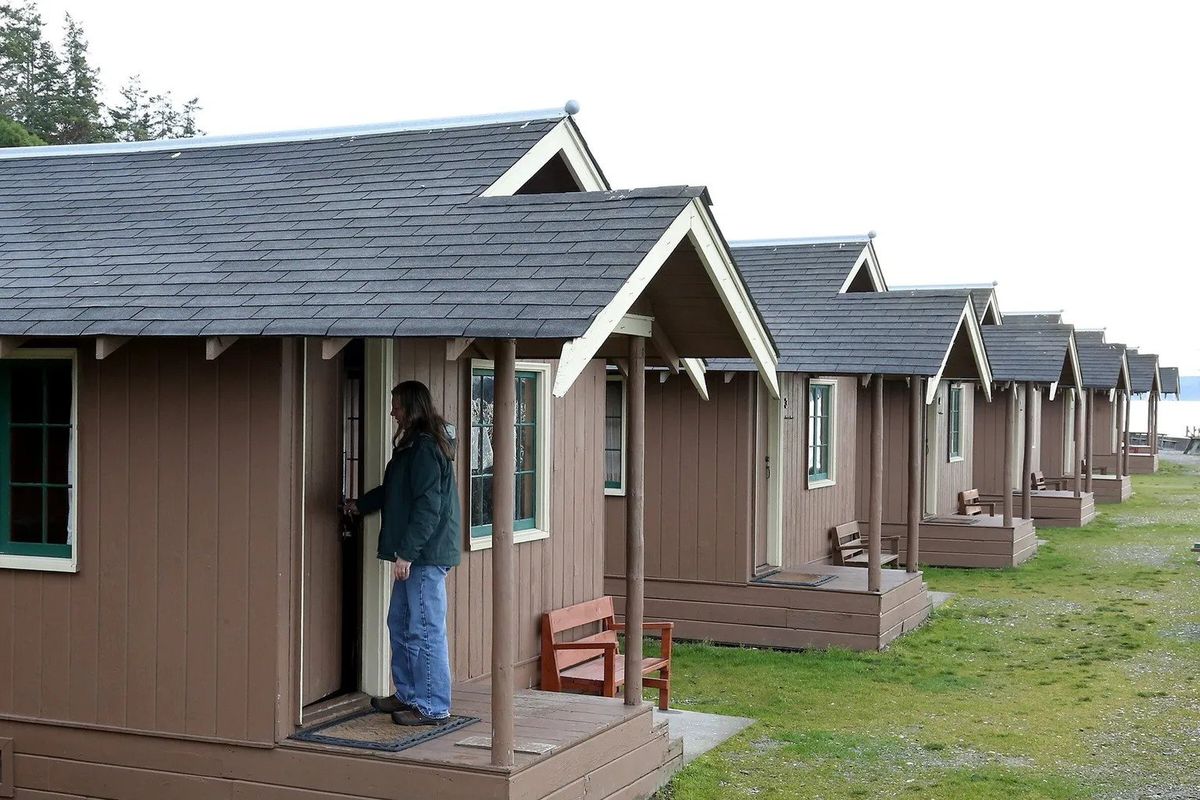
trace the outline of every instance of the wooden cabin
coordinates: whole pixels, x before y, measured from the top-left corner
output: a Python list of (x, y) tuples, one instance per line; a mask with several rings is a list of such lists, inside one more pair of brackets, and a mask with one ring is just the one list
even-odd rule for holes
[[(1003, 395), (1014, 394), (1012, 398), (978, 406), (975, 419), (975, 482), (984, 499), (1000, 502), (1007, 491), (1014, 494), (1020, 504), (1020, 516), (1033, 519), (1036, 524), (1057, 527), (1079, 527), (1090, 523), (1096, 516), (1094, 495), (1084, 489), (1082, 471), (1075, 467), (1084, 463), (1084, 439), (1075, 435), (1083, 426), (1082, 381), (1073, 327), (1062, 324), (1060, 315), (1007, 313), (1003, 324), (983, 328), (994, 378)], [(1006, 474), (1002, 444), (1011, 429), (1016, 439), (1008, 445), (1022, 455)], [(1008, 418), (1010, 405), (1016, 418), (1010, 426)]]
[[(603, 595), (606, 359), (689, 368), (701, 357), (750, 359), (774, 398), (776, 353), (717, 230), (704, 191), (679, 187), (611, 193), (569, 116), (536, 114), (251, 137), (0, 151), (0, 465), (0, 652), (0, 740), (0, 797), (123, 800), (226, 797), (634, 798), (650, 796), (678, 766), (681, 755), (631, 679), (625, 701), (535, 691), (542, 612)], [(358, 532), (339, 524), (338, 500), (378, 483), (391, 449), (390, 388), (412, 378), (423, 380), (456, 430), (464, 559), (447, 580), (456, 726), (399, 752), (299, 741), (294, 736), (363, 707), (367, 695), (391, 693), (385, 624), (391, 569), (376, 558), (377, 517)], [(631, 492), (642, 491), (642, 381), (630, 379), (627, 463)], [(630, 594), (640, 594), (641, 508), (629, 511)], [(640, 617), (633, 610), (627, 657), (640, 664)]]
[[(775, 401), (744, 360), (710, 360), (709, 399), (698, 398), (686, 380), (661, 372), (647, 386), (647, 425), (652, 434), (647, 452), (646, 613), (674, 620), (678, 637), (791, 649), (834, 646), (871, 650), (881, 648), (925, 619), (930, 605), (917, 563), (930, 552), (917, 542), (926, 535), (921, 491), (902, 482), (912, 470), (918, 486), (926, 473), (899, 419), (915, 413), (919, 431), (929, 411), (963, 381), (986, 384), (989, 374), (978, 324), (965, 293), (934, 293), (918, 296), (888, 291), (870, 237), (743, 243), (733, 248), (744, 277), (780, 351), (780, 399)], [(615, 480), (607, 502), (606, 576), (610, 592), (620, 594), (625, 571), (622, 553), (624, 499)], [(841, 564), (833, 531), (845, 523), (856, 525), (866, 568)], [(887, 535), (899, 535), (898, 552), (883, 553)], [(881, 569), (888, 555), (898, 569)]]
[(1147, 445), (1127, 445), (1129, 469), (1130, 474), (1151, 474), (1157, 472), (1159, 464), (1159, 448), (1158, 405), (1163, 393), (1157, 355), (1151, 354), (1139, 353), (1137, 349), (1129, 348), (1127, 352), (1130, 373), (1131, 389), (1133, 395), (1145, 395), (1148, 401), (1147, 410)]
[(1084, 473), (1085, 488), (1090, 486), (1098, 503), (1122, 503), (1133, 495), (1129, 464), (1124, 455), (1129, 436), (1130, 371), (1125, 345), (1105, 342), (1104, 330), (1077, 330), (1076, 335), (1082, 378), (1084, 384), (1085, 452)]

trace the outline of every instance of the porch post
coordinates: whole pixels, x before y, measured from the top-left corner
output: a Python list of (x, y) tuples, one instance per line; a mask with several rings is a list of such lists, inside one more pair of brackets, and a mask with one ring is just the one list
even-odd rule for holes
[(906, 570), (911, 574), (918, 570), (919, 531), (921, 518), (921, 453), (923, 405), (922, 378), (918, 375), (911, 376), (910, 397), (908, 495), (907, 538), (906, 549), (907, 553)]
[(627, 420), (628, 440), (626, 490), (626, 601), (625, 617), (626, 635), (624, 703), (635, 707), (643, 702), (642, 661), (644, 599), (644, 519), (645, 395), (645, 338), (638, 336), (629, 336), (629, 374), (627, 382)]
[(1153, 417), (1153, 423), (1151, 443), (1151, 453), (1156, 456), (1159, 452), (1158, 435), (1158, 425), (1159, 421), (1158, 414), (1158, 394), (1151, 392), (1151, 402)]
[(1124, 430), (1126, 426), (1126, 417), (1129, 410), (1126, 405), (1123, 393), (1119, 391), (1114, 396), (1114, 423), (1116, 427), (1117, 437), (1119, 443), (1115, 455), (1116, 464), (1115, 469), (1119, 476), (1123, 467), (1124, 457), (1124, 446), (1120, 441)]
[(1032, 505), (1031, 482), (1032, 474), (1034, 410), (1034, 395), (1037, 390), (1033, 382), (1025, 382), (1024, 441), (1022, 487), (1022, 517), (1032, 520)]
[(1094, 419), (1094, 390), (1087, 390), (1086, 429), (1086, 459), (1085, 492), (1093, 492), (1094, 454), (1094, 434), (1095, 430)]
[(1082, 493), (1082, 475), (1084, 456), (1084, 400), (1082, 391), (1076, 390), (1074, 429), (1074, 436), (1075, 450), (1074, 454), (1075, 466), (1073, 471), (1074, 477), (1074, 493), (1076, 497), (1080, 497)]
[(1154, 410), (1154, 396), (1152, 390), (1147, 396), (1147, 437), (1148, 453), (1154, 454), (1153, 444)]
[(868, 592), (880, 592), (882, 579), (881, 556), (881, 540), (883, 493), (883, 375), (873, 375), (875, 383), (873, 390), (872, 417), (870, 508), (868, 549)]
[(1013, 468), (1013, 448), (1016, 430), (1017, 396), (1017, 387), (1014, 381), (1008, 390), (1005, 420), (1005, 430), (1003, 454), (1004, 468), (1002, 501), (1003, 500), (1003, 526), (1010, 529), (1013, 525), (1014, 509), (1013, 489), (1011, 485)]
[(515, 339), (503, 339), (495, 341), (492, 504), (493, 514), (491, 557), (492, 565), (492, 643), (491, 694), (492, 732), (491, 761), (494, 766), (512, 766), (514, 762), (514, 684), (513, 669), (516, 639), (514, 548), (513, 540), (515, 505), (515, 434), (516, 414), (515, 369)]
[(1130, 475), (1129, 462), (1129, 450), (1131, 435), (1131, 393), (1122, 391), (1121, 395), (1125, 410), (1123, 436), (1123, 445), (1118, 468), (1121, 477)]

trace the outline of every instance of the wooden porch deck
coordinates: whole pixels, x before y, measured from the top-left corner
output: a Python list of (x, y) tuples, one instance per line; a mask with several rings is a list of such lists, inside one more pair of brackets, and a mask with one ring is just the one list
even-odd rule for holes
[[(1082, 492), (1080, 497), (1075, 497), (1073, 490), (1034, 490), (1031, 494), (1033, 520), (1035, 524), (1050, 527), (1081, 527), (1090, 523), (1096, 516), (1094, 493)], [(1019, 514), (1022, 507), (1022, 492), (1014, 491), (1014, 507)], [(1001, 502), (1001, 495), (988, 495), (983, 499)]]
[[(809, 649), (835, 646), (858, 650), (879, 650), (899, 636), (923, 624), (930, 612), (930, 600), (921, 574), (885, 568), (880, 594), (867, 592), (867, 569), (812, 563), (796, 570), (784, 570), (771, 576), (772, 583), (756, 581), (741, 583), (646, 578), (645, 587), (645, 618), (674, 621), (675, 638), (785, 649)], [(606, 577), (606, 591), (617, 599), (618, 614), (623, 612), (624, 578)], [(832, 580), (813, 587), (780, 584), (812, 574), (832, 576)]]
[[(1129, 473), (1134, 474), (1152, 474), (1157, 472), (1159, 467), (1159, 456), (1155, 454), (1131, 451), (1129, 455)], [(1115, 472), (1117, 465), (1117, 456), (1113, 454), (1095, 455), (1095, 462), (1097, 466), (1107, 468), (1109, 472)]]
[[(944, 515), (924, 520), (921, 525), (919, 561), (923, 564), (935, 566), (999, 568), (1016, 566), (1034, 556), (1037, 550), (1036, 527), (1032, 519), (1014, 518), (1012, 526), (1004, 526), (1002, 516), (979, 515), (975, 516)], [(906, 527), (903, 523), (884, 523), (884, 534), (900, 535), (901, 553), (905, 553)]]
[(1124, 476), (1093, 474), (1093, 492), (1096, 502), (1102, 504), (1122, 503), (1131, 498), (1133, 493), (1131, 476)]
[(554, 746), (544, 755), (517, 753), (514, 768), (491, 767), (489, 750), (460, 746), (464, 739), (490, 736), (490, 688), (477, 682), (454, 687), (454, 713), (479, 717), (482, 721), (396, 754), (287, 740), (274, 747), (250, 746), (0, 720), (0, 735), (14, 740), (17, 797), (91, 798), (200, 800), (215, 797), (260, 797), (275, 800), (307, 800), (318, 797), (379, 800), (398, 797), (435, 797), (450, 800), (563, 800), (587, 797), (626, 800), (649, 797), (680, 767), (682, 744), (670, 741), (665, 724), (655, 725), (650, 705), (628, 708), (621, 700), (527, 690), (515, 693), (515, 733), (518, 747), (532, 742)]

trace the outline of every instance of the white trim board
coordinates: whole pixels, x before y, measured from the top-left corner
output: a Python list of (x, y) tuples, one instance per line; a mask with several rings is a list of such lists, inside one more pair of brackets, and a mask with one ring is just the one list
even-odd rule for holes
[(555, 397), (563, 397), (620, 323), (677, 246), (686, 237), (691, 241), (739, 334), (773, 396), (779, 397), (778, 358), (765, 327), (753, 304), (730, 255), (716, 231), (715, 223), (699, 199), (693, 198), (650, 250), (609, 304), (596, 317), (583, 335), (566, 343), (563, 347), (553, 392)]
[(937, 372), (929, 378), (926, 394), (926, 405), (932, 403), (937, 393), (937, 388), (940, 383), (956, 338), (964, 322), (966, 322), (969, 341), (980, 373), (980, 380), (987, 402), (992, 400), (992, 376), (986, 354), (980, 325), (975, 316), (972, 301), (968, 296), (964, 303), (964, 308)]
[(865, 244), (863, 250), (855, 264), (848, 274), (839, 290), (839, 294), (844, 294), (862, 269), (866, 268), (875, 292), (887, 291), (887, 286), (882, 274), (872, 243), (869, 239)]
[(483, 197), (512, 196), (535, 174), (560, 153), (582, 191), (606, 191), (610, 188), (598, 165), (591, 156), (577, 128), (569, 118), (565, 118), (544, 136), (482, 193)]

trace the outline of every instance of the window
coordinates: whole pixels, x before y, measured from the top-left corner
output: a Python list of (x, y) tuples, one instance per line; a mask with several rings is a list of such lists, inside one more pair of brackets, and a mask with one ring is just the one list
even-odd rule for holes
[(808, 407), (808, 484), (811, 489), (820, 486), (832, 485), (835, 480), (834, 463), (835, 409), (835, 382), (813, 380), (809, 382)]
[(625, 381), (621, 376), (610, 375), (606, 381), (604, 476), (605, 494), (621, 496), (625, 495), (625, 468), (626, 410)]
[(960, 384), (949, 386), (948, 441), (949, 461), (963, 461), (963, 444), (962, 407), (964, 387)]
[[(549, 480), (548, 445), (550, 438), (548, 419), (550, 376), (548, 363), (518, 363), (516, 374), (515, 508), (514, 539), (521, 542), (549, 536)], [(472, 366), (471, 392), (470, 523), (470, 548), (475, 549), (490, 547), (492, 528), (493, 429), (495, 401), (494, 369), (492, 363), (476, 361)]]
[(74, 422), (74, 353), (32, 351), (0, 362), (0, 567), (69, 571), (75, 570), (73, 498), (75, 465)]

